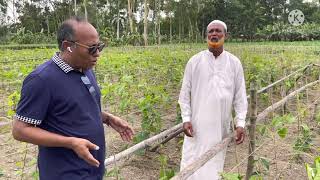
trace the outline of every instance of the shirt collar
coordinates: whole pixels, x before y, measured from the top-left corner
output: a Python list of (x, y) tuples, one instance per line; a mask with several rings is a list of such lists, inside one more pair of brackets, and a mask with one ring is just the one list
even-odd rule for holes
[(218, 57), (216, 57), (214, 56), (212, 52), (208, 49), (206, 51), (209, 55), (214, 57), (215, 59), (223, 56), (225, 52), (224, 48), (222, 52)]
[(68, 64), (62, 60), (59, 56), (59, 55), (58, 51), (57, 54), (56, 52), (52, 59), (55, 64), (62, 70), (66, 73), (68, 73), (73, 70), (75, 69), (73, 68)]

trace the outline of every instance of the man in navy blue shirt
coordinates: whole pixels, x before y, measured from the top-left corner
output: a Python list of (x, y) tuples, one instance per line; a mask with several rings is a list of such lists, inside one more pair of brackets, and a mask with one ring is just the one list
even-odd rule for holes
[(99, 42), (99, 36), (95, 28), (87, 21), (78, 17), (65, 20), (58, 30), (57, 36), (60, 52), (56, 53), (51, 59), (38, 67), (31, 73), (24, 80), (21, 92), (21, 96), (15, 117), (12, 131), (14, 138), (18, 140), (35, 144), (39, 146), (38, 164), (41, 180), (99, 180), (103, 179), (105, 169), (104, 165), (105, 155), (105, 139), (103, 125), (105, 123), (113, 128), (120, 133), (122, 139), (128, 141), (132, 140), (133, 132), (132, 128), (128, 126), (127, 122), (107, 112), (101, 111), (100, 99), (101, 95), (92, 68), (97, 63), (97, 59), (104, 47), (104, 44)]

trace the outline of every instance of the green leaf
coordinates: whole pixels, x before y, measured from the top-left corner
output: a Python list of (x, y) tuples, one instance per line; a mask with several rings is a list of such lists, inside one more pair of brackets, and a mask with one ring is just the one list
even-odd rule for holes
[(149, 133), (144, 131), (142, 131), (138, 133), (134, 136), (133, 141), (135, 144), (136, 144), (148, 138), (149, 137)]
[(35, 179), (33, 180), (39, 180), (39, 171), (35, 171), (32, 173), (32, 177)]
[(272, 120), (272, 126), (276, 127), (280, 126), (282, 122), (281, 123), (281, 118), (277, 116), (278, 117), (274, 117)]
[[(319, 172), (320, 170), (320, 157), (316, 157), (314, 161), (315, 167)], [(320, 175), (320, 172), (319, 173)]]
[(284, 127), (277, 130), (278, 135), (282, 138), (285, 138), (287, 134), (288, 130), (288, 129)]
[(313, 169), (308, 165), (310, 164), (305, 164), (308, 177), (309, 180), (313, 180), (314, 174)]
[(295, 117), (293, 115), (289, 114), (285, 116), (286, 122), (290, 124), (296, 121)]
[(302, 124), (301, 126), (303, 130), (304, 133), (309, 132), (310, 132), (310, 128), (305, 124)]
[(166, 171), (166, 175), (169, 179), (175, 176), (175, 171), (172, 169), (170, 169)]
[(108, 173), (104, 176), (109, 177), (117, 177), (120, 173), (120, 169), (116, 167), (114, 168), (113, 168), (107, 172)]
[(220, 174), (223, 180), (242, 180), (243, 176), (237, 173), (222, 173)]
[(263, 158), (260, 158), (261, 161), (264, 167), (267, 171), (269, 171), (270, 163), (269, 161)]
[(252, 175), (249, 180), (263, 180), (263, 177), (259, 175)]
[(258, 127), (258, 131), (262, 137), (264, 134), (265, 136), (266, 130), (267, 129), (265, 125), (262, 125)]

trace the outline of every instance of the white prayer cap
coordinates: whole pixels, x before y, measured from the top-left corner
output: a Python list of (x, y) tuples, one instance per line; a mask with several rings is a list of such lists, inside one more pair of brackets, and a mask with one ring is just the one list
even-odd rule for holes
[(208, 24), (207, 29), (210, 25), (215, 24), (219, 24), (223, 26), (226, 32), (227, 32), (227, 25), (222, 21), (218, 20), (214, 20)]

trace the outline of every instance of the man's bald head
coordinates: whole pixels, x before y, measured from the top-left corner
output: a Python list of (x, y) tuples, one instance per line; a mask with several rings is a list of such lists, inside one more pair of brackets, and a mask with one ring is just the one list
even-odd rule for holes
[(75, 28), (74, 28), (76, 24), (81, 23), (88, 23), (88, 21), (81, 17), (80, 17), (76, 16), (78, 17), (73, 17), (64, 21), (59, 28), (57, 32), (57, 34), (58, 48), (62, 51), (63, 51), (62, 44), (64, 40), (72, 41), (74, 40), (75, 32)]

